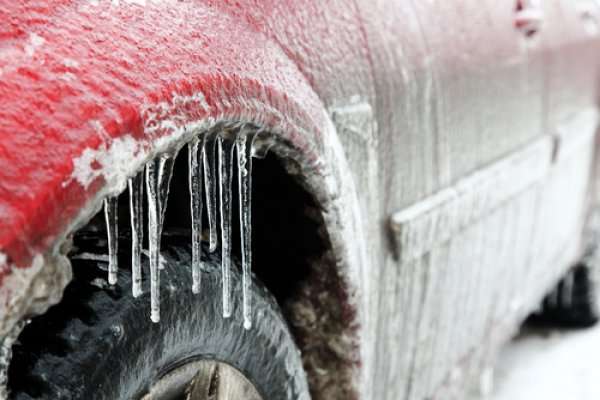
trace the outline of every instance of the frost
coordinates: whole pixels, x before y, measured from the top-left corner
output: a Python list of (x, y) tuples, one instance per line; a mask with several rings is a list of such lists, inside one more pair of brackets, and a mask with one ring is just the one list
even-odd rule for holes
[(74, 167), (71, 177), (86, 189), (96, 179), (100, 177), (104, 178), (108, 184), (112, 186), (109, 190), (122, 191), (125, 187), (128, 173), (140, 165), (146, 156), (141, 145), (131, 135), (127, 135), (120, 138), (113, 139), (108, 146), (105, 143), (96, 149), (87, 148), (81, 155), (73, 160)]
[(32, 57), (37, 49), (41, 47), (45, 42), (44, 38), (35, 33), (31, 33), (29, 37), (29, 40), (24, 49), (27, 56)]
[(64, 66), (68, 67), (69, 68), (77, 68), (80, 66), (79, 62), (73, 59), (68, 58), (64, 58), (63, 61)]

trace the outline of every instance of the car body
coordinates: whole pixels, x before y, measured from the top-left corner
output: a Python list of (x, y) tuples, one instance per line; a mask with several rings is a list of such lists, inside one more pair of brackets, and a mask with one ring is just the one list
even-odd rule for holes
[[(12, 335), (24, 317), (41, 312), (57, 301), (70, 278), (70, 266), (62, 248), (68, 237), (100, 208), (104, 198), (124, 190), (128, 178), (159, 153), (189, 138), (192, 132), (222, 123), (250, 123), (274, 134), (280, 144), (273, 151), (296, 162), (299, 175), (320, 205), (337, 268), (353, 316), (340, 334), (346, 378), (340, 383), (355, 399), (413, 399), (461, 397), (474, 382), (485, 381), (499, 349), (552, 286), (584, 252), (586, 219), (592, 207), (599, 66), (598, 9), (594, 2), (560, 0), (543, 2), (445, 1), (253, 1), (31, 1), (2, 2), (0, 18), (0, 335)], [(314, 398), (336, 398), (330, 380), (327, 389), (314, 388)]]

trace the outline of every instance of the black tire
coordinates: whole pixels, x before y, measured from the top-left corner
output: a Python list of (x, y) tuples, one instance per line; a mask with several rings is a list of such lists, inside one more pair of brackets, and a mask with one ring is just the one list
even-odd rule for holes
[(587, 328), (596, 325), (599, 319), (598, 300), (598, 289), (592, 276), (594, 267), (585, 262), (581, 262), (571, 269), (544, 299), (540, 311), (529, 317), (528, 323), (535, 326), (565, 328)]
[(162, 245), (167, 266), (161, 273), (161, 322), (154, 325), (149, 318), (148, 282), (144, 281), (144, 294), (135, 300), (131, 294), (131, 278), (129, 272), (120, 269), (118, 284), (112, 287), (105, 284), (105, 263), (91, 260), (75, 259), (73, 267), (75, 278), (66, 291), (62, 302), (31, 322), (22, 333), (13, 348), (14, 352), (9, 372), (9, 384), (12, 399), (139, 399), (155, 381), (178, 365), (195, 359), (215, 359), (234, 366), (250, 380), (265, 400), (309, 399), (306, 380), (299, 352), (277, 305), (264, 287), (256, 280), (252, 286), (253, 310), (253, 328), (248, 330), (243, 329), (241, 311), (241, 276), (235, 267), (232, 276), (234, 291), (234, 315), (227, 319), (222, 318), (220, 261), (205, 254), (206, 263), (202, 275), (202, 292), (196, 296), (191, 293), (190, 250), (186, 245)]

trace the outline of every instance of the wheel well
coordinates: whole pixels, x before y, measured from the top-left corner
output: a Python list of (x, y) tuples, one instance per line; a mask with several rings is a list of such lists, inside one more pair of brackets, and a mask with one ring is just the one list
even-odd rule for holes
[[(253, 159), (252, 193), (252, 270), (274, 296), (280, 306), (301, 351), (313, 399), (348, 400), (355, 398), (356, 394), (351, 391), (354, 385), (352, 372), (359, 361), (352, 337), (355, 328), (351, 325), (355, 319), (354, 310), (348, 305), (348, 293), (339, 274), (320, 206), (303, 183), (302, 177), (289, 171), (299, 171), (293, 160), (281, 158), (274, 153), (268, 153), (265, 159)], [(189, 228), (189, 192), (187, 186), (187, 159), (183, 153), (176, 162), (166, 219), (166, 226)], [(233, 216), (233, 243), (234, 255), (239, 258), (239, 218), (236, 211)], [(234, 206), (237, 211), (237, 198), (233, 195)], [(233, 194), (238, 193), (234, 178)]]
[[(268, 153), (264, 159), (253, 159), (252, 193), (252, 271), (276, 299), (283, 312), (301, 352), (313, 399), (354, 399), (357, 395), (352, 391), (355, 386), (353, 373), (358, 363), (358, 352), (353, 341), (355, 314), (348, 302), (348, 293), (339, 274), (323, 216), (323, 211), (298, 174), (289, 171), (300, 171), (292, 160), (279, 157), (274, 153)], [(177, 157), (170, 189), (165, 220), (165, 230), (191, 230), (187, 153), (185, 147)], [(119, 196), (119, 265), (129, 266), (129, 196), (126, 190)], [(240, 260), (239, 238), (240, 230), (237, 193), (237, 179), (232, 179), (233, 219), (232, 255)], [(100, 210), (82, 230), (105, 230), (104, 214)], [(78, 248), (78, 233), (74, 234), (74, 250), (85, 253), (85, 248)], [(204, 214), (203, 228), (207, 229), (208, 221)]]

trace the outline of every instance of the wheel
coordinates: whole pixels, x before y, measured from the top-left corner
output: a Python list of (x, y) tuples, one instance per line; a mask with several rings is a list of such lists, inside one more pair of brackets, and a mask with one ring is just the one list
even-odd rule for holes
[(592, 277), (594, 267), (584, 260), (571, 269), (561, 280), (557, 285), (544, 299), (540, 311), (529, 317), (528, 323), (534, 325), (573, 328), (586, 328), (595, 325), (599, 318), (596, 281)]
[[(163, 243), (164, 268), (161, 272), (161, 322), (154, 324), (149, 319), (149, 294), (145, 293), (137, 299), (131, 296), (131, 277), (124, 267), (119, 272), (119, 281), (114, 287), (106, 284), (106, 263), (89, 254), (93, 247), (97, 253), (104, 253), (103, 234), (84, 234), (80, 240), (87, 252), (73, 258), (74, 280), (66, 290), (63, 301), (44, 315), (33, 319), (23, 331), (13, 349), (13, 358), (9, 371), (9, 385), (12, 399), (163, 399), (210, 400), (243, 399), (252, 400), (309, 399), (308, 390), (299, 352), (275, 301), (258, 281), (253, 282), (253, 326), (249, 331), (243, 328), (240, 295), (235, 296), (233, 316), (227, 319), (222, 318), (220, 261), (204, 253), (205, 265), (202, 272), (202, 292), (195, 296), (191, 291), (190, 248), (183, 243), (189, 242), (188, 235), (166, 234)], [(241, 293), (241, 277), (236, 268), (231, 277), (235, 293)], [(144, 288), (148, 287), (149, 281), (144, 281)]]

